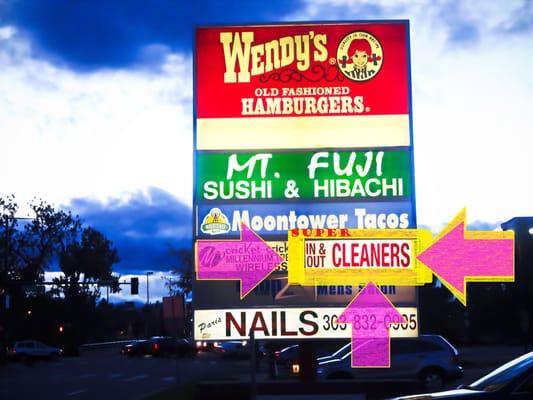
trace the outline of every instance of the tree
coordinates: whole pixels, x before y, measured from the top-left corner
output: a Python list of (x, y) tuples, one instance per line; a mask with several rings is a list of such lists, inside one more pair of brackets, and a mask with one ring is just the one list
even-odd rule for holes
[[(76, 347), (85, 340), (87, 335), (97, 331), (102, 326), (101, 321), (97, 320), (96, 302), (100, 294), (97, 284), (103, 281), (110, 286), (113, 293), (119, 291), (118, 277), (112, 275), (112, 267), (119, 259), (116, 248), (103, 234), (90, 227), (83, 228), (80, 219), (69, 212), (57, 209), (41, 200), (35, 200), (28, 204), (33, 214), (31, 219), (18, 217), (19, 207), (14, 196), (0, 197), (0, 325), (7, 327), (6, 331), (10, 338), (32, 337), (49, 339), (57, 336), (57, 323), (69, 325), (68, 332), (60, 337), (69, 341), (57, 345)], [(64, 274), (55, 280), (55, 287), (43, 294), (26, 295), (26, 287), (41, 283), (44, 279), (44, 272), (52, 266), (59, 265)], [(26, 313), (28, 309), (34, 309), (30, 319)], [(5, 307), (7, 296), (9, 296), (9, 308)]]
[(44, 271), (49, 268), (55, 257), (77, 238), (81, 228), (81, 223), (78, 216), (74, 216), (69, 212), (58, 210), (41, 200), (35, 200), (28, 205), (35, 216), (30, 220), (25, 222), (22, 229), (19, 228), (19, 218), (15, 215), (19, 208), (13, 195), (0, 199), (0, 209), (2, 224), (1, 236), (3, 244), (2, 249), (2, 283), (13, 290), (20, 290), (21, 285), (42, 282), (44, 278)]
[[(166, 280), (165, 285), (169, 292), (169, 296), (182, 295), (185, 303), (185, 299), (192, 291), (194, 276), (194, 260), (192, 248), (169, 248), (169, 255), (176, 257), (178, 265), (172, 268), (172, 274), (177, 275), (177, 279), (167, 278), (163, 278)], [(184, 305), (184, 319), (185, 323), (183, 333), (187, 336), (191, 335), (192, 329), (191, 323), (192, 319), (192, 309), (185, 304)]]
[[(36, 301), (40, 304), (51, 296), (49, 292), (34, 298), (26, 294), (26, 288), (42, 282), (44, 278), (44, 273), (57, 259), (58, 254), (79, 236), (81, 225), (80, 219), (69, 212), (57, 210), (52, 206), (41, 200), (34, 200), (28, 204), (32, 212), (32, 218), (21, 218), (17, 216), (19, 208), (14, 196), (0, 197), (0, 284), (0, 299), (3, 306), (0, 315), (0, 324), (6, 326), (7, 334), (13, 337), (29, 336), (32, 329), (45, 329), (43, 325), (27, 325), (27, 316), (24, 309)], [(6, 301), (9, 297), (9, 308)]]
[(90, 227), (83, 228), (80, 240), (70, 243), (59, 255), (59, 266), (64, 276), (55, 279), (55, 281), (67, 300), (81, 296), (81, 297), (88, 296), (97, 299), (100, 295), (100, 290), (98, 286), (90, 285), (92, 283), (96, 284), (103, 282), (110, 286), (112, 292), (116, 292), (120, 291), (118, 277), (112, 274), (112, 266), (116, 263), (120, 261), (117, 250), (110, 241), (100, 232)]
[(18, 209), (18, 205), (15, 201), (13, 196), (9, 196), (6, 198), (0, 198), (0, 237), (2, 245), (0, 249), (1, 260), (0, 261), (1, 265), (0, 282), (0, 287), (2, 291), (7, 290), (8, 285), (14, 275), (15, 263), (13, 253), (15, 233), (17, 230), (17, 219), (14, 217)]
[(188, 248), (179, 248), (181, 249), (169, 248), (169, 255), (177, 257), (178, 265), (172, 268), (172, 274), (177, 276), (176, 280), (169, 278), (165, 278), (165, 286), (168, 290), (170, 295), (182, 294), (185, 296), (192, 292), (192, 287), (194, 276), (194, 262), (192, 250)]

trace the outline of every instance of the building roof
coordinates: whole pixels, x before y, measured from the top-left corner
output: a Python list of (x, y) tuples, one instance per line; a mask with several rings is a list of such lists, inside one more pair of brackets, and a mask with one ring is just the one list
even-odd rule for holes
[(533, 228), (533, 217), (515, 217), (501, 224), (501, 228), (504, 230), (512, 230), (516, 231), (529, 230)]

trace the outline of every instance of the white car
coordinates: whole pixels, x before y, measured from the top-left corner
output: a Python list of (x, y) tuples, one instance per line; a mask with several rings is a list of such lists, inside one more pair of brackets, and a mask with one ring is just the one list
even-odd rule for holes
[(15, 360), (28, 361), (36, 359), (55, 359), (63, 354), (62, 349), (48, 346), (41, 342), (33, 340), (26, 340), (24, 341), (20, 341), (15, 343), (11, 350), (9, 355), (11, 359)]
[[(390, 368), (366, 368), (352, 369), (351, 364), (351, 357), (352, 351), (351, 346), (345, 345), (331, 356), (318, 359), (317, 375), (318, 379), (357, 379), (361, 381), (419, 381), (426, 390), (440, 390), (446, 381), (458, 378), (463, 375), (463, 370), (459, 363), (459, 351), (440, 335), (421, 335), (417, 338), (392, 338), (390, 347), (391, 363)], [(363, 352), (366, 344), (362, 344), (360, 347)]]

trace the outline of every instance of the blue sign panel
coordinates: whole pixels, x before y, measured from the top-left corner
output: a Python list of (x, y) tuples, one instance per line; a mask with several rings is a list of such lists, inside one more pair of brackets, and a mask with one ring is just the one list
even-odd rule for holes
[(262, 237), (287, 235), (288, 230), (297, 228), (301, 229), (312, 228), (377, 228), (386, 229), (409, 228), (415, 225), (411, 201), (393, 201), (389, 202), (349, 202), (297, 203), (287, 202), (279, 203), (225, 204), (213, 205), (213, 203), (196, 205), (196, 238), (209, 239), (240, 236), (240, 224), (244, 223)]

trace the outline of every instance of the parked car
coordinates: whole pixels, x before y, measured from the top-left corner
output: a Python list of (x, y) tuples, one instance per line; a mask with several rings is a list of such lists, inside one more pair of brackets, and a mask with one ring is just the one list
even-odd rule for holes
[[(291, 364), (298, 361), (300, 354), (300, 344), (292, 344), (286, 347), (285, 347), (280, 350), (275, 352), (276, 363), (278, 368), (282, 372), (289, 369)], [(315, 357), (320, 361), (322, 359), (331, 355), (340, 349), (349, 348), (350, 346), (350, 342), (346, 340), (337, 340), (333, 341), (313, 341)]]
[(196, 354), (197, 350), (192, 341), (184, 338), (177, 338), (156, 336), (146, 340), (138, 340), (127, 344), (122, 347), (120, 353), (129, 356), (142, 356), (146, 355), (159, 356), (174, 355), (183, 356)]
[(501, 399), (518, 400), (533, 399), (533, 352), (530, 352), (507, 363), (493, 371), (469, 385), (461, 385), (458, 389), (439, 392), (401, 397), (397, 397), (396, 400), (420, 400), (441, 399), (492, 400)]
[(183, 338), (179, 338), (177, 339), (178, 343), (178, 355), (187, 356), (192, 356), (196, 355), (197, 351), (197, 349), (193, 340), (191, 339)]
[(293, 344), (274, 352), (275, 356), (276, 363), (278, 367), (286, 367), (288, 368), (290, 364), (298, 359), (299, 353), (299, 344)]
[(205, 352), (214, 350), (214, 344), (218, 342), (199, 341), (196, 341), (196, 348), (199, 353), (201, 351)]
[(320, 363), (328, 360), (335, 359), (342, 357), (346, 352), (351, 351), (351, 342), (347, 342), (335, 351), (335, 352), (325, 356), (319, 357), (317, 358), (317, 362)]
[[(318, 361), (317, 375), (318, 379), (357, 379), (363, 381), (381, 380), (386, 381), (418, 381), (428, 390), (438, 390), (444, 385), (445, 381), (461, 377), (463, 370), (459, 364), (458, 353), (457, 349), (441, 336), (433, 335), (422, 335), (416, 338), (391, 339), (391, 368), (351, 368), (351, 346), (344, 346), (331, 356), (322, 358)], [(293, 372), (299, 369), (293, 367)]]
[(150, 348), (149, 353), (153, 356), (159, 356), (174, 355), (183, 356), (192, 355), (196, 354), (196, 348), (193, 344), (193, 342), (183, 338), (161, 337), (154, 337), (147, 341)]
[(138, 340), (125, 345), (121, 349), (121, 354), (128, 356), (140, 356), (150, 354), (150, 345), (147, 340)]
[(39, 341), (31, 340), (17, 341), (9, 352), (9, 358), (15, 361), (19, 360), (22, 361), (32, 361), (38, 359), (56, 359), (63, 354), (63, 350), (59, 348), (49, 346)]
[[(250, 342), (246, 340), (241, 341), (235, 340), (226, 341), (216, 342), (213, 343), (213, 350), (218, 354), (224, 358), (246, 359), (250, 357)], [(266, 355), (266, 350), (263, 345), (258, 345), (256, 355), (258, 361)]]
[(214, 351), (221, 356), (225, 358), (236, 358), (241, 359), (250, 357), (250, 350), (247, 341), (224, 341), (214, 343)]

